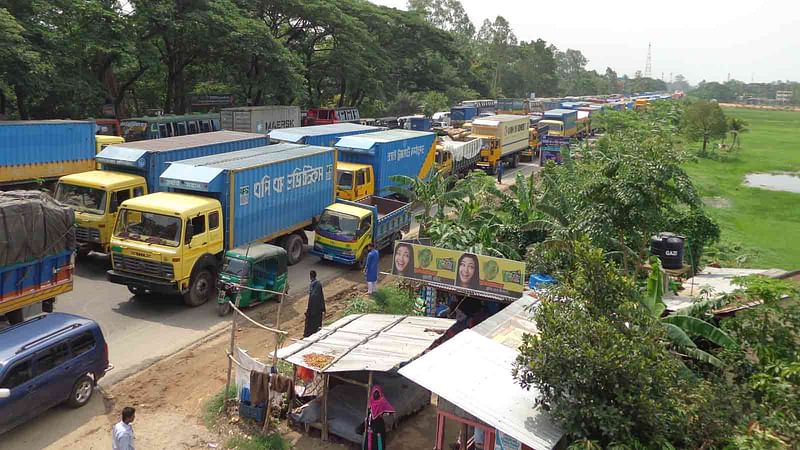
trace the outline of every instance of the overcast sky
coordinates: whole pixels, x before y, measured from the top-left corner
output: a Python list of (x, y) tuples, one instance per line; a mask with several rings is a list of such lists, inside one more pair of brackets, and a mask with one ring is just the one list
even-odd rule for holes
[[(571, 48), (580, 50), (589, 61), (588, 67), (602, 73), (608, 65), (621, 75), (626, 73), (632, 76), (636, 70), (644, 71), (649, 41), (652, 45), (652, 72), (654, 79), (682, 73), (693, 85), (703, 79), (710, 81), (725, 81), (728, 76), (747, 82), (767, 82), (777, 80), (800, 80), (800, 3), (794, 0), (745, 0), (733, 1), (711, 0), (679, 0), (665, 1), (643, 0), (581, 0), (546, 2), (531, 0), (460, 0), (477, 30), (484, 19), (501, 15), (509, 21), (519, 40), (543, 39), (561, 49)], [(370, 0), (377, 4), (406, 9), (407, 0)]]

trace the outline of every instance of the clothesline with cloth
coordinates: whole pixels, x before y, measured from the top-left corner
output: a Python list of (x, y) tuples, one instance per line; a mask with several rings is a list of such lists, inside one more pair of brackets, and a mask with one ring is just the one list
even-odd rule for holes
[(237, 347), (237, 357), (229, 356), (236, 366), (235, 378), (237, 389), (237, 399), (241, 400), (242, 389), (248, 389), (250, 393), (249, 399), (252, 405), (258, 405), (272, 400), (274, 405), (279, 403), (280, 394), (291, 393), (294, 389), (294, 384), (291, 378), (277, 373), (274, 369), (267, 370), (267, 366), (249, 355), (247, 351)]

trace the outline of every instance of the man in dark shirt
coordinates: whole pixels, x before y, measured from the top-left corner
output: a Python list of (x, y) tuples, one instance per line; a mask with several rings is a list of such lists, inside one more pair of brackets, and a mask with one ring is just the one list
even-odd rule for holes
[(323, 291), (321, 282), (317, 280), (317, 272), (311, 269), (310, 274), (309, 296), (307, 310), (305, 314), (305, 324), (304, 337), (308, 337), (318, 331), (321, 327), (324, 314), (326, 310)]

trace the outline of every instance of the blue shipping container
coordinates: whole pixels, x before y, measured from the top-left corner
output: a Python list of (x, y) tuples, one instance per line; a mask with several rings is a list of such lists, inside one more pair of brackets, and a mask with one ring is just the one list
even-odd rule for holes
[(93, 159), (95, 154), (95, 125), (93, 121), (50, 120), (52, 121), (16, 121), (0, 122), (0, 165), (7, 166)]
[(379, 131), (388, 129), (384, 127), (369, 126), (352, 123), (339, 123), (333, 124), (302, 127), (284, 128), (271, 131), (268, 136), (271, 141), (321, 146), (329, 147), (333, 147), (337, 140), (345, 136), (360, 134)]
[(411, 130), (422, 131), (430, 131), (432, 128), (432, 122), (430, 118), (420, 117), (412, 117), (410, 120), (410, 126)]
[(192, 158), (231, 152), (257, 147), (264, 147), (269, 143), (266, 136), (259, 134), (228, 131), (215, 132), (133, 142), (108, 146), (97, 155), (97, 162), (102, 164), (102, 169), (107, 170), (125, 172), (143, 176), (147, 182), (149, 193), (157, 192), (162, 190), (158, 178), (170, 162)]
[(280, 144), (272, 146), (220, 155), (173, 162), (161, 176), (161, 184), (173, 191), (211, 196), (222, 203), (227, 249), (254, 242), (268, 241), (311, 224), (335, 199), (335, 186), (333, 174), (335, 169), (335, 150), (331, 148), (291, 144)]
[(558, 120), (564, 122), (565, 128), (569, 129), (575, 127), (577, 118), (577, 110), (557, 109), (549, 110), (544, 112), (544, 119)]
[(397, 185), (389, 177), (396, 175), (403, 175), (414, 178), (426, 179), (430, 176), (435, 157), (435, 134), (430, 132), (397, 129), (354, 136), (345, 137), (339, 140), (335, 147), (339, 150), (339, 161), (369, 165), (373, 167), (375, 178), (375, 195), (384, 197), (391, 194), (388, 190), (388, 186)]
[(70, 266), (72, 262), (72, 250), (63, 250), (59, 252), (44, 256), (38, 259), (0, 268), (0, 304), (8, 297), (8, 301), (15, 300), (18, 295), (36, 295), (45, 289), (54, 287), (58, 282), (67, 282), (66, 278), (56, 279), (61, 276), (58, 269)]
[(450, 111), (451, 115), (450, 117), (451, 121), (462, 122), (469, 121), (478, 115), (478, 108), (473, 106), (456, 106), (452, 107)]

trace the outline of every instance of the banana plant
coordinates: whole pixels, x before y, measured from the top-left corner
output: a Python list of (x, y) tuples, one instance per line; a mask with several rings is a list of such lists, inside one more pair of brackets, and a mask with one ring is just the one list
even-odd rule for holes
[(640, 302), (651, 315), (651, 316), (661, 321), (672, 346), (692, 358), (712, 365), (716, 367), (721, 367), (722, 363), (719, 359), (707, 352), (697, 347), (691, 336), (699, 336), (721, 347), (734, 350), (739, 345), (727, 333), (710, 323), (696, 317), (679, 313), (675, 313), (663, 316), (666, 306), (663, 300), (663, 273), (660, 261), (657, 257), (650, 257), (651, 270), (648, 277), (646, 291)]

